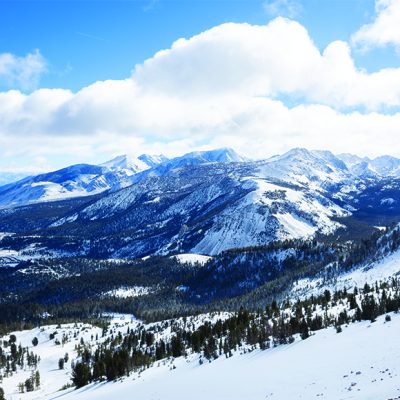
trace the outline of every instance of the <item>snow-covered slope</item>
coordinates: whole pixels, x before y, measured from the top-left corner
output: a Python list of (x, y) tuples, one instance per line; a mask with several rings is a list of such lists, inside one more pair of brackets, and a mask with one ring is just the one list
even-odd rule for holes
[[(17, 385), (31, 375), (29, 371), (18, 371), (13, 377), (4, 379), (2, 384), (6, 393), (6, 398), (21, 399), (99, 400), (115, 398), (127, 400), (133, 397), (143, 400), (223, 399), (236, 400), (250, 399), (254, 400), (271, 399), (279, 400), (320, 398), (330, 400), (348, 399), (363, 400), (380, 400), (397, 399), (400, 395), (399, 379), (400, 375), (398, 334), (400, 327), (400, 315), (391, 313), (391, 321), (387, 322), (383, 316), (373, 323), (365, 321), (351, 324), (338, 334), (333, 327), (318, 331), (305, 341), (298, 339), (293, 343), (262, 351), (256, 350), (242, 354), (238, 351), (230, 358), (221, 357), (210, 363), (199, 364), (198, 355), (162, 361), (141, 373), (132, 375), (116, 382), (92, 384), (77, 390), (71, 389), (60, 391), (61, 387), (69, 382), (71, 370), (68, 362), (63, 370), (57, 369), (58, 361), (67, 352), (71, 361), (76, 357), (75, 345), (82, 338), (92, 344), (91, 335), (101, 337), (101, 330), (87, 325), (64, 325), (58, 328), (53, 326), (16, 333), (17, 341), (42, 357), (39, 366), (41, 378), (41, 389), (28, 393), (18, 394)], [(126, 326), (135, 326), (135, 321), (123, 317), (113, 322), (112, 329), (126, 331)], [(68, 336), (69, 340), (64, 346), (56, 345), (48, 336), (55, 331), (59, 332), (56, 337)], [(31, 341), (36, 336), (39, 340), (38, 347), (32, 347)]]
[(400, 249), (395, 252), (384, 257), (380, 260), (359, 266), (351, 271), (336, 276), (332, 279), (327, 279), (320, 277), (313, 279), (308, 278), (300, 280), (294, 284), (290, 294), (304, 298), (313, 295), (318, 295), (327, 290), (333, 291), (347, 289), (345, 290), (352, 291), (354, 287), (363, 287), (365, 283), (374, 286), (376, 282), (383, 282), (400, 277)]
[(262, 352), (258, 350), (244, 355), (237, 354), (228, 360), (222, 357), (212, 363), (200, 365), (197, 360), (187, 361), (180, 359), (175, 362), (176, 370), (163, 366), (152, 368), (137, 377), (128, 378), (122, 382), (94, 385), (60, 396), (60, 394), (49, 396), (48, 399), (82, 400), (100, 400), (112, 398), (129, 399), (132, 395), (143, 400), (181, 400), (189, 398), (193, 400), (218, 399), (241, 400), (245, 399), (260, 400), (268, 399), (287, 400), (320, 398), (330, 400), (350, 399), (359, 400), (385, 400), (398, 398), (400, 394), (399, 382), (400, 370), (398, 360), (400, 356), (400, 348), (397, 337), (400, 326), (400, 315), (392, 315), (392, 321), (385, 323), (384, 318), (380, 318), (373, 324), (365, 322), (350, 325), (339, 334), (332, 328), (320, 331), (308, 339)]

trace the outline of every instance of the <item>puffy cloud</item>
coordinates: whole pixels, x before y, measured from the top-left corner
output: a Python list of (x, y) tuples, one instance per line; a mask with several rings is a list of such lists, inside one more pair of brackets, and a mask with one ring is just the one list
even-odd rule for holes
[(19, 88), (23, 90), (30, 90), (37, 87), (41, 76), (47, 69), (45, 60), (38, 50), (36, 50), (32, 53), (28, 53), (25, 57), (19, 57), (10, 53), (6, 53), (0, 54), (0, 86), (11, 88)]
[(181, 39), (175, 42), (170, 49), (161, 51), (141, 65), (137, 66), (133, 74), (133, 78), (140, 88), (147, 92), (190, 98), (194, 96), (205, 97), (220, 95), (265, 96), (273, 97), (284, 95), (311, 102), (317, 102), (340, 108), (361, 106), (370, 109), (377, 109), (382, 106), (400, 106), (400, 68), (386, 69), (370, 74), (355, 67), (348, 43), (341, 41), (336, 41), (329, 44), (322, 54), (313, 42), (305, 28), (297, 22), (281, 18), (277, 18), (266, 26), (257, 26), (246, 24), (223, 24), (189, 39)]
[[(181, 39), (136, 67), (128, 79), (96, 82), (75, 93), (60, 89), (41, 89), (27, 95), (16, 90), (0, 93), (0, 147), (8, 157), (30, 159), (49, 155), (63, 157), (69, 154), (69, 161), (94, 161), (117, 153), (163, 152), (171, 156), (195, 148), (200, 149), (230, 145), (249, 156), (264, 157), (297, 146), (327, 149), (365, 154), (393, 153), (393, 149), (400, 149), (400, 139), (397, 134), (400, 118), (397, 112), (387, 115), (380, 113), (381, 107), (400, 107), (400, 68), (385, 69), (369, 74), (355, 66), (349, 45), (342, 41), (331, 42), (322, 52), (316, 47), (305, 28), (296, 22), (281, 17), (264, 26), (231, 23), (218, 26), (188, 39)], [(285, 105), (287, 98), (294, 104), (301, 104), (291, 107)], [(356, 111), (361, 106), (364, 112)]]
[(367, 49), (371, 47), (382, 47), (388, 45), (393, 45), (400, 51), (400, 0), (376, 0), (376, 12), (377, 14), (375, 19), (372, 23), (364, 25), (352, 36), (353, 43)]

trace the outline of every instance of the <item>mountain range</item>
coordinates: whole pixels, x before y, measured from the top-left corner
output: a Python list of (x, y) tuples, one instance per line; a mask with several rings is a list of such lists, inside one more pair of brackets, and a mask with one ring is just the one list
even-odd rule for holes
[[(298, 149), (265, 160), (251, 161), (226, 148), (213, 151), (192, 153), (176, 158), (143, 155), (134, 160), (123, 155), (100, 165), (75, 165), (61, 170), (24, 179), (1, 188), (0, 233), (0, 315), (2, 324), (23, 329), (1, 337), (5, 356), (0, 361), (4, 374), (2, 384), (8, 399), (26, 389), (29, 398), (108, 398), (111, 391), (125, 399), (131, 392), (141, 393), (141, 398), (173, 398), (185, 378), (184, 398), (199, 379), (204, 381), (210, 398), (227, 393), (224, 385), (219, 385), (221, 377), (247, 373), (251, 385), (229, 387), (230, 397), (291, 398), (297, 394), (335, 399), (353, 394), (360, 400), (368, 395), (395, 399), (398, 351), (394, 346), (399, 321), (400, 187), (397, 159), (386, 157), (370, 160), (353, 156)], [(270, 365), (278, 384), (257, 385), (262, 376), (257, 372)], [(36, 390), (31, 393), (29, 362), (37, 358)], [(294, 388), (278, 381), (289, 366)], [(306, 376), (293, 360), (308, 359)], [(6, 365), (22, 354), (21, 360), (10, 374)], [(335, 365), (326, 373), (326, 353)], [(308, 357), (310, 352), (321, 354), (318, 359)], [(370, 343), (379, 343), (372, 352)], [(315, 375), (322, 382), (317, 388)], [(204, 393), (197, 393), (196, 398), (204, 398)], [(22, 343), (17, 352), (15, 342)], [(77, 390), (71, 389), (71, 378)]]
[(152, 254), (196, 253), (214, 255), (228, 249), (262, 245), (278, 240), (313, 237), (323, 235), (354, 236), (397, 221), (400, 216), (400, 160), (389, 156), (372, 159), (345, 154), (335, 155), (328, 151), (312, 151), (300, 148), (263, 160), (250, 160), (227, 148), (193, 153), (170, 159), (163, 156), (142, 155), (136, 159), (120, 156), (100, 165), (78, 164), (57, 171), (28, 178), (0, 187), (0, 224), (3, 232), (10, 232), (13, 238), (9, 247), (20, 255), (35, 246), (48, 253), (120, 258), (141, 257)]

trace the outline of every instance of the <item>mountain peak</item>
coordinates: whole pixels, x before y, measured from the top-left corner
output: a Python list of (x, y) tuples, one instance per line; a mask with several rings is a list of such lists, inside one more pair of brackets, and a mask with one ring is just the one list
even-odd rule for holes
[(125, 154), (126, 155), (120, 155), (106, 162), (101, 164), (101, 166), (114, 170), (129, 169), (136, 173), (147, 169), (152, 168), (168, 160), (169, 159), (162, 155), (154, 155), (142, 154), (137, 158), (131, 157)]
[(99, 165), (101, 166), (109, 168), (126, 168), (128, 163), (128, 156), (126, 155), (119, 155), (112, 159), (101, 164)]
[(191, 158), (196, 158), (201, 160), (204, 162), (244, 162), (249, 160), (246, 157), (242, 156), (232, 149), (233, 148), (224, 147), (219, 149), (204, 151), (197, 151), (188, 153), (181, 157), (186, 159)]
[(152, 168), (160, 164), (169, 160), (169, 159), (162, 154), (157, 155), (143, 154), (137, 158)]

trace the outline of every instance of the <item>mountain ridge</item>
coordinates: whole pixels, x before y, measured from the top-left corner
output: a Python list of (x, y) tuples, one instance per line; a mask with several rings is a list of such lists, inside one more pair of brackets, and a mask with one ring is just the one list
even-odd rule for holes
[[(65, 203), (31, 205), (29, 219), (25, 226), (19, 223), (19, 215), (26, 215), (26, 208), (16, 208), (0, 213), (0, 222), (9, 232), (34, 232), (41, 235), (45, 243), (54, 235), (60, 238), (59, 249), (63, 251), (62, 241), (74, 236), (75, 246), (68, 245), (72, 255), (88, 255), (106, 258), (141, 257), (154, 254), (195, 253), (214, 255), (232, 248), (263, 245), (278, 240), (315, 237), (319, 235), (357, 235), (360, 230), (370, 231), (400, 218), (400, 180), (395, 176), (383, 177), (377, 173), (357, 176), (344, 162), (328, 151), (313, 151), (297, 148), (283, 154), (259, 161), (249, 161), (227, 149), (191, 153), (168, 160), (157, 158), (158, 164), (128, 176), (129, 183), (125, 186), (119, 182), (110, 190), (111, 180), (127, 166), (125, 156), (110, 161), (115, 167), (106, 184), (96, 196), (87, 196), (81, 202), (70, 199)], [(71, 174), (84, 171), (100, 173), (106, 166), (78, 165), (68, 170)], [(33, 177), (21, 189), (43, 191), (41, 178)], [(53, 175), (53, 181), (65, 179), (65, 172)], [(84, 183), (87, 189), (99, 181), (87, 179)], [(385, 165), (396, 167), (396, 163), (384, 161)], [(95, 175), (104, 185), (103, 175)], [(45, 211), (50, 218), (42, 218)]]

